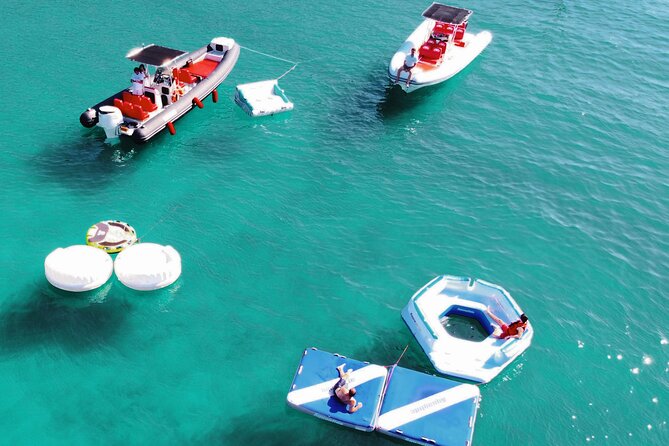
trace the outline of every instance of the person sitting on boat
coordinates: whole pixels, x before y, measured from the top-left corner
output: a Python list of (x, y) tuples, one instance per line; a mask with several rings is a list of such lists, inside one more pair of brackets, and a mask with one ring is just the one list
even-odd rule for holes
[(513, 322), (507, 325), (498, 317), (492, 313), (489, 307), (486, 310), (487, 314), (499, 325), (500, 329), (498, 332), (497, 329), (493, 335), (501, 339), (516, 338), (520, 338), (523, 334), (526, 328), (528, 320), (527, 316), (524, 313), (520, 315), (520, 319)]
[(356, 394), (356, 390), (354, 387), (350, 387), (350, 382), (349, 377), (352, 370), (350, 369), (346, 372), (343, 371), (345, 364), (342, 364), (336, 368), (339, 374), (339, 380), (333, 388), (334, 394), (341, 402), (347, 406), (349, 413), (353, 413), (360, 409), (363, 405), (361, 402), (357, 402), (354, 396)]
[(143, 95), (144, 91), (144, 76), (138, 67), (135, 67), (133, 75), (131, 77), (131, 86), (130, 90), (133, 95)]
[(418, 57), (415, 54), (417, 49), (412, 48), (410, 53), (406, 57), (404, 63), (402, 67), (398, 69), (396, 83), (400, 83), (400, 75), (402, 71), (407, 71), (407, 77), (406, 84), (408, 88), (412, 75), (412, 70), (416, 65), (418, 61)]

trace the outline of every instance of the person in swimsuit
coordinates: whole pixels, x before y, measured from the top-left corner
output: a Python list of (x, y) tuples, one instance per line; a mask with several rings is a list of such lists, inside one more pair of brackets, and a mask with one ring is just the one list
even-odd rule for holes
[(412, 70), (416, 65), (418, 61), (418, 57), (415, 56), (416, 49), (412, 47), (410, 54), (406, 56), (404, 63), (402, 67), (398, 69), (397, 74), (396, 83), (400, 83), (400, 75), (402, 71), (406, 71), (408, 74), (406, 82), (406, 86), (409, 87), (412, 75)]
[(524, 313), (520, 315), (520, 319), (511, 323), (507, 325), (498, 317), (491, 312), (490, 307), (486, 309), (487, 314), (499, 325), (500, 329), (498, 332), (497, 329), (493, 335), (502, 339), (515, 338), (520, 338), (523, 334), (526, 328), (528, 322), (528, 318)]
[(347, 372), (344, 372), (345, 364), (342, 364), (336, 368), (339, 375), (339, 380), (335, 385), (333, 389), (334, 394), (337, 398), (340, 401), (347, 406), (349, 413), (353, 413), (360, 409), (363, 405), (361, 402), (357, 402), (354, 396), (356, 393), (356, 389), (350, 386), (350, 381), (349, 376), (352, 371), (350, 368)]

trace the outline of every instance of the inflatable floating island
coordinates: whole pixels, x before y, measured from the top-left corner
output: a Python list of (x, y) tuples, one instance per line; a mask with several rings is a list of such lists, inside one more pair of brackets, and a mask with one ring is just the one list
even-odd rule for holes
[[(514, 326), (524, 313), (505, 288), (480, 280), (446, 275), (435, 278), (415, 293), (402, 311), (402, 317), (436, 369), (440, 373), (483, 383), (489, 382), (530, 346), (534, 331), (529, 321), (522, 323), (522, 332)], [(516, 336), (510, 336), (508, 330), (513, 330)], [(508, 331), (503, 335), (505, 325)]]

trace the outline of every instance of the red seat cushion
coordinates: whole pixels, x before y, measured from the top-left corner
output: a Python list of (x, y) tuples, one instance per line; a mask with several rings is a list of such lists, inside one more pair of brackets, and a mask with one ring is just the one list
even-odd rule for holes
[(455, 29), (453, 25), (442, 23), (437, 23), (433, 29), (433, 34), (438, 36), (439, 35), (445, 36), (449, 35), (453, 33)]
[(114, 98), (114, 107), (119, 108), (117, 109), (122, 110), (123, 108), (123, 101), (117, 98)]
[(420, 48), (419, 52), (419, 56), (425, 59), (436, 60), (441, 57), (442, 52), (441, 47), (427, 43)]
[(123, 91), (122, 96), (122, 100), (125, 102), (130, 102), (133, 95), (129, 92), (127, 91)]
[(219, 63), (215, 61), (207, 59), (203, 59), (203, 60), (194, 64), (190, 66), (187, 70), (190, 74), (198, 76), (205, 78), (209, 76), (214, 70), (218, 65)]
[(456, 40), (460, 40), (464, 37), (465, 29), (460, 27), (459, 26), (456, 30), (454, 39)]
[(140, 99), (140, 104), (143, 109), (148, 112), (154, 111), (157, 109), (157, 105), (152, 102), (149, 98), (145, 96), (141, 96)]
[(180, 70), (179, 74), (178, 75), (178, 79), (182, 82), (190, 84), (196, 82), (196, 78), (190, 74), (187, 70)]

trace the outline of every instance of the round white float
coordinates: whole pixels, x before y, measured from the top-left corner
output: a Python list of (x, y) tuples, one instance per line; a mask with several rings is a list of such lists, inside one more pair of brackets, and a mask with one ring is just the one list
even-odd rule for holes
[(113, 263), (111, 258), (106, 252), (90, 246), (82, 245), (75, 245), (65, 248), (57, 248), (46, 257), (44, 265), (46, 278), (53, 286), (66, 291), (81, 292), (95, 289), (103, 285), (111, 276), (113, 269)]
[(177, 280), (181, 273), (181, 258), (179, 254), (173, 247), (150, 243), (141, 243), (128, 247), (118, 254), (114, 263), (114, 270), (118, 278), (122, 283), (130, 288), (141, 291), (156, 290), (170, 285)]

